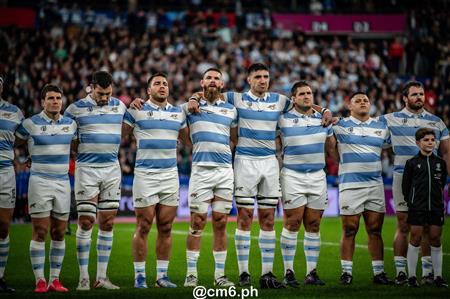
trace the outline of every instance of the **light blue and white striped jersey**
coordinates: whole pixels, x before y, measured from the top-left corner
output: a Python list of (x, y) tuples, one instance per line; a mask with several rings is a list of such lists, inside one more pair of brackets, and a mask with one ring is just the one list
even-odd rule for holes
[(230, 128), (237, 127), (237, 111), (234, 106), (221, 100), (216, 101), (213, 105), (204, 100), (199, 101), (199, 107), (202, 113), (196, 114), (190, 114), (187, 109), (187, 104), (181, 105), (187, 116), (187, 120), (190, 130), (190, 134), (193, 146), (192, 166), (219, 166), (232, 167), (232, 155), (230, 147)]
[(333, 135), (333, 131), (331, 127), (323, 127), (321, 123), (322, 115), (318, 111), (309, 116), (301, 113), (294, 109), (291, 110), (281, 115), (278, 125), (280, 131), (283, 148), (283, 167), (300, 172), (315, 172), (324, 169), (325, 165), (325, 144), (326, 138)]
[(412, 113), (405, 108), (400, 111), (380, 116), (380, 120), (385, 121), (391, 133), (391, 142), (395, 156), (394, 159), (394, 172), (402, 174), (406, 161), (416, 155), (419, 151), (419, 150), (416, 144), (415, 135), (416, 131), (421, 128), (426, 128), (433, 129), (436, 134), (436, 147), (435, 154), (437, 154), (440, 142), (449, 138), (449, 132), (443, 121), (438, 117), (424, 110), (421, 114), (416, 114)]
[(137, 142), (137, 153), (135, 167), (157, 172), (177, 169), (177, 142), (180, 129), (186, 128), (186, 116), (183, 110), (179, 107), (174, 106), (168, 103), (162, 110), (160, 106), (153, 104), (149, 99), (140, 110), (132, 109), (128, 109), (125, 115), (124, 122), (134, 128), (133, 132)]
[(13, 165), (14, 155), (14, 150), (13, 150), (15, 138), (15, 132), (17, 128), (23, 120), (24, 118), (22, 111), (18, 107), (0, 99), (0, 168), (10, 167)]
[(121, 140), (121, 133), (122, 123), (126, 110), (126, 106), (118, 99), (110, 97), (107, 105), (99, 106), (88, 94), (88, 96), (73, 103), (66, 109), (64, 115), (77, 121), (78, 127), (78, 136), (79, 142), (77, 158), (77, 165), (84, 165), (94, 167), (104, 167), (118, 164), (118, 153)]
[(57, 121), (50, 119), (43, 110), (42, 112), (24, 120), (21, 125), (17, 128), (16, 135), (22, 139), (27, 140), (28, 150), (30, 154), (32, 162), (31, 169), (31, 175), (35, 175), (52, 179), (68, 179), (68, 175), (71, 141), (76, 138), (77, 129), (77, 125), (75, 121), (67, 117), (61, 115)]
[(257, 158), (266, 158), (270, 156), (274, 156), (276, 152), (275, 140), (277, 133), (276, 129), (278, 120), (282, 112), (286, 112), (291, 106), (290, 100), (285, 96), (277, 93), (267, 92), (263, 98), (258, 98), (249, 91), (244, 93), (227, 92), (225, 95), (228, 102), (235, 106), (238, 112), (238, 137), (239, 135), (236, 153), (236, 157)]
[(381, 152), (386, 143), (389, 143), (389, 131), (385, 122), (372, 118), (364, 122), (350, 116), (339, 121), (337, 125), (332, 127), (338, 143), (338, 150), (340, 158), (339, 169), (339, 190), (361, 188), (383, 184), (381, 172), (382, 168), (381, 163)]

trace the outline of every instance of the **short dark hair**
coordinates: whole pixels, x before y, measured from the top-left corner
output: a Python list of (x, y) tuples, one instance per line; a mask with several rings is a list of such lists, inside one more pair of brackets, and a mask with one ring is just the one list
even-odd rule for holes
[(157, 72), (157, 73), (152, 74), (148, 80), (147, 81), (147, 87), (150, 86), (151, 83), (154, 78), (158, 77), (162, 77), (166, 79), (167, 81), (168, 77), (165, 73), (161, 72)]
[(63, 93), (61, 89), (57, 86), (52, 84), (47, 84), (42, 88), (40, 96), (41, 100), (44, 100), (48, 92), (56, 92), (61, 94), (62, 95)]
[(427, 135), (434, 135), (432, 136), (436, 137), (436, 134), (434, 130), (429, 128), (421, 128), (416, 131), (415, 136), (416, 141), (418, 141), (425, 137)]
[(408, 81), (404, 86), (402, 90), (402, 95), (406, 97), (407, 97), (409, 93), (409, 89), (412, 87), (422, 88), (422, 89), (424, 88), (422, 83), (418, 81)]
[(103, 88), (106, 88), (113, 84), (113, 80), (112, 75), (105, 71), (96, 71), (92, 76), (92, 82), (90, 82), (94, 85), (98, 85)]
[(300, 81), (295, 82), (291, 89), (291, 95), (294, 96), (295, 96), (295, 94), (298, 88), (304, 87), (307, 86), (305, 87), (310, 87), (311, 89), (311, 87), (308, 82), (304, 80), (300, 80)]
[(212, 68), (209, 68), (203, 73), (202, 78), (206, 75), (205, 74), (211, 71), (213, 71), (218, 72), (221, 76), (222, 74), (222, 73), (220, 69), (214, 67), (210, 67)]
[(247, 74), (249, 75), (254, 72), (262, 70), (269, 71), (269, 69), (265, 64), (261, 63), (253, 63), (252, 66), (251, 64), (247, 70)]
[(367, 93), (366, 93), (362, 91), (357, 91), (353, 93), (352, 93), (349, 98), (350, 102), (352, 98), (358, 95), (363, 95), (367, 96)]

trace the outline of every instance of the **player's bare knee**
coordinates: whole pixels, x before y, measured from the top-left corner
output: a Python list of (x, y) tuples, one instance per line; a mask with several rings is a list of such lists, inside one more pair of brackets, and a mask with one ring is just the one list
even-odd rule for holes
[(371, 226), (366, 228), (368, 236), (374, 238), (381, 238), (381, 227), (377, 226)]
[(351, 226), (349, 225), (344, 227), (344, 234), (345, 238), (352, 238), (354, 239), (356, 235), (358, 228), (355, 226)]
[(53, 227), (50, 232), (51, 238), (52, 240), (56, 241), (60, 241), (64, 240), (65, 229), (61, 229)]
[(225, 231), (227, 223), (227, 216), (225, 215), (220, 215), (222, 216), (217, 216), (213, 218), (213, 226), (215, 231)]
[(168, 222), (164, 223), (162, 223), (158, 225), (158, 235), (162, 237), (169, 237), (171, 233), (172, 227), (172, 223)]
[(5, 239), (9, 234), (9, 223), (6, 223), (2, 221), (1, 223), (0, 221), (0, 239)]
[(301, 219), (299, 219), (296, 217), (291, 217), (287, 219), (285, 225), (286, 229), (292, 232), (298, 231), (300, 229), (301, 223)]
[(91, 230), (95, 221), (95, 219), (91, 217), (79, 217), (78, 223), (81, 228), (82, 229), (86, 231)]
[(238, 219), (237, 220), (238, 228), (244, 230), (250, 230), (252, 222), (252, 216), (247, 215), (249, 214), (245, 214), (243, 215), (239, 215)]
[(48, 228), (43, 225), (34, 225), (33, 230), (33, 240), (40, 242), (45, 242), (47, 234), (48, 234)]
[(420, 246), (420, 244), (422, 240), (422, 236), (419, 234), (411, 234), (410, 239), (410, 244), (416, 247)]
[(406, 223), (403, 224), (398, 227), (398, 233), (404, 236), (404, 237), (408, 237), (407, 236), (410, 231), (410, 228), (408, 224)]
[(147, 236), (151, 228), (151, 223), (147, 221), (142, 220), (137, 223), (137, 232), (140, 236), (144, 237)]
[(441, 238), (439, 234), (434, 234), (436, 235), (430, 234), (429, 237), (429, 244), (434, 247), (438, 247), (441, 246)]
[(316, 219), (308, 221), (305, 225), (305, 230), (308, 232), (314, 233), (318, 233), (320, 230), (320, 220), (319, 220)]

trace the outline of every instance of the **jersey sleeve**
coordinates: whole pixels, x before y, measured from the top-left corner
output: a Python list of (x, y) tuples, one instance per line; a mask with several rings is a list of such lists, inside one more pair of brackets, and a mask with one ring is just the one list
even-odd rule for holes
[(186, 116), (186, 112), (182, 107), (181, 112), (181, 127), (179, 128), (183, 129), (187, 127)]
[(291, 100), (287, 97), (283, 95), (280, 95), (280, 103), (283, 110), (281, 111), (285, 112), (289, 111), (292, 108), (293, 104)]
[(18, 127), (15, 133), (16, 136), (24, 140), (26, 140), (29, 138), (30, 134), (29, 123), (29, 119), (25, 119), (27, 120), (22, 121), (20, 125)]
[(67, 117), (68, 117), (75, 120), (75, 114), (74, 109), (75, 111), (75, 106), (76, 105), (72, 104), (68, 106), (64, 112), (64, 116)]
[(441, 119), (439, 123), (440, 137), (440, 141), (444, 140), (449, 139), (449, 133), (448, 129), (445, 124)]
[(238, 116), (239, 118), (237, 110), (234, 106), (233, 108), (233, 110), (234, 116), (232, 122), (230, 126), (232, 128), (234, 128), (238, 126)]
[(73, 135), (72, 140), (74, 140), (78, 139), (78, 127), (76, 122), (74, 120), (72, 123), (72, 129)]
[(327, 128), (327, 137), (329, 137), (333, 136), (333, 126), (331, 125), (330, 124)]
[(135, 123), (136, 123), (134, 115), (137, 111), (137, 110), (129, 108), (129, 109), (126, 110), (124, 116), (124, 123), (132, 127), (135, 127)]
[(235, 105), (234, 96), (235, 98), (235, 93), (231, 91), (229, 92), (227, 92), (223, 94), (227, 102), (233, 105)]

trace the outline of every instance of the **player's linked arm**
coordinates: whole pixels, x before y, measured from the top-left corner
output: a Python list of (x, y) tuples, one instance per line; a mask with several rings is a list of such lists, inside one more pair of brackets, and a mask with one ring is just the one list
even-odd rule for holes
[[(450, 148), (449, 150), (450, 144), (450, 139), (445, 139), (440, 142), (439, 149), (443, 159), (445, 160), (447, 168), (447, 175), (449, 175), (450, 173)], [(448, 189), (448, 193), (450, 196), (450, 184), (449, 182)]]
[(412, 174), (413, 172), (410, 161), (407, 161), (405, 165), (403, 174), (402, 183), (402, 191), (404, 198), (404, 199), (408, 204), (410, 199), (409, 194), (411, 189), (412, 179)]
[(237, 145), (238, 141), (238, 134), (237, 127), (233, 127), (235, 128), (230, 128), (230, 145), (231, 151), (234, 151)]
[(333, 160), (337, 162), (340, 160), (337, 148), (337, 144), (336, 137), (333, 135), (326, 138), (325, 147), (326, 152), (328, 156), (332, 157)]
[(322, 125), (325, 126), (329, 126), (332, 122), (333, 119), (331, 111), (328, 109), (315, 104), (313, 104), (312, 107), (315, 110), (321, 113), (322, 115)]
[(179, 137), (178, 135), (179, 142), (181, 142), (185, 147), (188, 152), (191, 153), (192, 149), (192, 145), (193, 147), (189, 134), (189, 127), (188, 127), (181, 129), (179, 132)]

